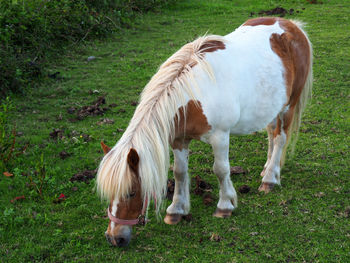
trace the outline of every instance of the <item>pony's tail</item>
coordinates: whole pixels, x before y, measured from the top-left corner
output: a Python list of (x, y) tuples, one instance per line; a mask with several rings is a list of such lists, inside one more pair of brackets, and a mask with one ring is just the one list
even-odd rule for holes
[[(295, 107), (292, 121), (288, 129), (286, 143), (283, 149), (280, 164), (282, 168), (285, 161), (288, 145), (291, 144), (290, 154), (293, 155), (298, 137), (301, 121), (302, 114), (304, 110), (309, 99), (311, 99), (312, 92), (313, 74), (312, 63), (313, 65), (313, 53), (312, 46), (307, 36), (304, 31), (303, 31), (308, 41), (309, 46), (310, 50), (310, 59), (309, 57), (310, 62), (309, 69), (306, 81), (299, 99)], [(294, 24), (300, 26), (300, 22)]]

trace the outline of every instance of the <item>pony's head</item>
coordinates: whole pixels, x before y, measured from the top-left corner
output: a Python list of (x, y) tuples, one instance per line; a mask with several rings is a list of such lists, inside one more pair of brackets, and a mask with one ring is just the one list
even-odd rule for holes
[[(141, 189), (141, 184), (139, 174), (139, 155), (135, 149), (131, 148), (126, 159), (127, 165), (130, 172), (129, 177), (129, 188), (126, 195), (117, 197), (114, 195), (111, 196), (107, 213), (110, 221), (105, 235), (107, 240), (111, 245), (120, 247), (128, 245), (131, 239), (132, 227), (133, 225), (145, 223), (144, 214), (148, 204), (144, 204)], [(105, 155), (112, 150), (101, 141), (101, 145)]]

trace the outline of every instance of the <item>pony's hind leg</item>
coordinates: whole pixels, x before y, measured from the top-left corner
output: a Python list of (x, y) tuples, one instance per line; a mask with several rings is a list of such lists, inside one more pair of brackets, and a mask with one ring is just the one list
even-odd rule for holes
[(212, 146), (214, 153), (214, 162), (213, 169), (219, 181), (220, 186), (219, 197), (219, 201), (217, 205), (217, 209), (213, 215), (217, 217), (222, 217), (222, 218), (231, 216), (232, 212), (237, 206), (237, 195), (230, 178), (230, 168), (228, 156), (229, 152), (229, 132), (217, 131), (211, 135), (210, 142)]
[[(268, 160), (261, 175), (262, 175), (263, 179), (262, 178), (262, 183), (259, 188), (259, 191), (263, 191), (266, 193), (270, 192), (275, 185), (280, 185), (280, 181), (281, 159), (282, 155), (285, 144), (286, 144), (287, 136), (284, 126), (281, 120), (285, 119), (284, 113), (280, 113), (277, 117), (276, 125), (274, 128), (273, 133), (271, 134), (272, 127), (271, 125), (268, 130), (269, 138), (269, 153), (270, 151), (270, 147), (272, 143), (272, 151), (271, 156)], [(272, 142), (270, 137), (272, 135)]]
[(173, 200), (171, 205), (167, 209), (167, 214), (164, 219), (165, 223), (170, 224), (176, 224), (181, 221), (183, 215), (187, 215), (189, 213), (190, 207), (189, 181), (188, 175), (188, 143), (182, 145), (182, 149), (173, 149), (174, 157), (174, 168), (175, 186)]
[(276, 127), (276, 117), (266, 128), (268, 135), (268, 149), (267, 160), (264, 166), (264, 168), (262, 172), (261, 171), (261, 175), (263, 178), (266, 168), (268, 165), (271, 159), (273, 150), (273, 142), (274, 136), (273, 138), (273, 133)]

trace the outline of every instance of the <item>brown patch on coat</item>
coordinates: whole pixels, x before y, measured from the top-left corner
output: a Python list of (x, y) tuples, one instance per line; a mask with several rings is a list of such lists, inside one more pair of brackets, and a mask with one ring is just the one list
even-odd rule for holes
[(205, 42), (199, 49), (200, 53), (205, 53), (214, 52), (220, 49), (223, 50), (225, 49), (225, 45), (222, 41), (214, 40), (207, 40), (209, 41), (205, 41)]
[[(134, 177), (131, 191), (130, 192), (131, 196), (128, 198), (120, 200), (117, 206), (117, 210), (116, 217), (120, 219), (129, 220), (137, 219), (141, 215), (143, 207), (143, 201), (141, 193), (141, 185), (138, 175), (135, 174)], [(116, 224), (112, 230), (111, 225), (111, 220), (109, 223), (107, 230), (107, 234), (113, 237), (118, 236), (118, 234), (122, 225)], [(113, 199), (111, 199), (109, 209), (112, 213)]]
[[(300, 28), (291, 21), (281, 18), (257, 18), (248, 20), (244, 25), (249, 25), (253, 26), (262, 25), (271, 25), (278, 21), (280, 26), (285, 32), (281, 34), (273, 33), (270, 38), (270, 44), (273, 51), (281, 58), (285, 71), (284, 77), (286, 82), (286, 92), (288, 100), (287, 105), (289, 106), (289, 110), (283, 115), (283, 128), (286, 134), (287, 134), (289, 126), (292, 122), (296, 104), (297, 104), (307, 79), (309, 73), (310, 63), (310, 53), (311, 49), (308, 41), (305, 35)], [(274, 137), (281, 133), (281, 121), (277, 117), (277, 127), (274, 132)]]
[(207, 133), (211, 128), (208, 122), (206, 117), (203, 112), (200, 101), (196, 101), (190, 100), (185, 107), (179, 107), (179, 114), (175, 118), (175, 138), (173, 142), (171, 142), (172, 148), (181, 150), (186, 147), (193, 138), (199, 140), (202, 135)]
[(275, 22), (279, 19), (275, 17), (260, 17), (258, 18), (250, 19), (246, 21), (243, 25), (244, 26), (250, 26), (267, 25), (271, 25), (275, 24)]
[(306, 82), (309, 71), (311, 61), (310, 60), (310, 53), (311, 49), (308, 41), (304, 33), (292, 22), (284, 19), (279, 19), (279, 25), (286, 31), (282, 34), (272, 34), (270, 38), (271, 48), (282, 60), (285, 70), (286, 89), (288, 101), (286, 105), (289, 105), (289, 110), (283, 115), (283, 127), (285, 132), (288, 133), (288, 128), (292, 121), (296, 104), (298, 103), (299, 99)]
[[(226, 48), (225, 44), (221, 41), (217, 40), (207, 40), (201, 45), (199, 49), (199, 53), (203, 55), (203, 54), (207, 53), (214, 52), (220, 49), (220, 50), (224, 50)], [(192, 68), (197, 65), (197, 63), (196, 61), (192, 61), (187, 65)]]

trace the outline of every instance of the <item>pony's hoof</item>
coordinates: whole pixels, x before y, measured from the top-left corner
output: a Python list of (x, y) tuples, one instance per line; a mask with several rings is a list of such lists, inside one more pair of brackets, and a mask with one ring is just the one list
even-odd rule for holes
[(217, 208), (213, 215), (215, 217), (222, 218), (226, 218), (231, 216), (232, 214), (232, 210), (224, 209)]
[(180, 222), (182, 218), (182, 215), (180, 214), (167, 214), (164, 219), (164, 221), (165, 223), (170, 225), (174, 225)]
[(266, 176), (265, 175), (265, 171), (266, 169), (265, 166), (260, 175), (262, 177)]
[(258, 189), (261, 192), (265, 192), (266, 195), (268, 193), (274, 188), (275, 184), (266, 182), (263, 182)]

